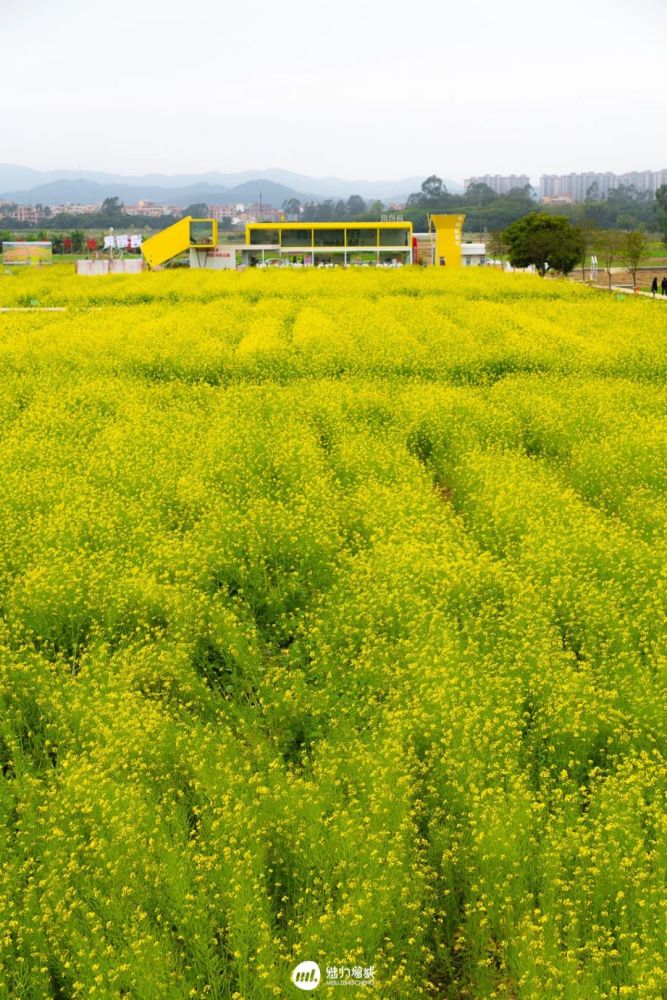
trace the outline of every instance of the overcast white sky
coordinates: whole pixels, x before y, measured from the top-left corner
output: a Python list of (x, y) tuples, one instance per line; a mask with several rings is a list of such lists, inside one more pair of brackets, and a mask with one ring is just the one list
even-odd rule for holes
[(386, 179), (434, 173), (458, 179), (477, 173), (540, 173), (606, 169), (617, 170), (667, 168), (667, 0), (416, 0), (81, 0), (0, 0), (0, 161), (41, 168), (98, 169), (125, 173), (223, 171), (281, 166), (317, 176)]

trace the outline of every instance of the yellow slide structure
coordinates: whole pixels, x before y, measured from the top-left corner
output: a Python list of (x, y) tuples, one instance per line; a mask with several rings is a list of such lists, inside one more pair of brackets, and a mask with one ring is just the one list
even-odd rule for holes
[(203, 249), (216, 247), (218, 234), (218, 225), (215, 219), (195, 219), (191, 216), (187, 216), (146, 240), (142, 245), (142, 254), (149, 267), (153, 269), (160, 267), (180, 254), (192, 248)]

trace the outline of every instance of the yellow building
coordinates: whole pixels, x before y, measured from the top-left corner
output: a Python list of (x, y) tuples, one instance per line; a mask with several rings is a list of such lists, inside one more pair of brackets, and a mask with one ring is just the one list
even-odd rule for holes
[(332, 264), (386, 264), (393, 263), (408, 264), (412, 262), (412, 223), (402, 222), (261, 222), (247, 224), (243, 260), (251, 266), (276, 260), (307, 265)]
[[(276, 263), (306, 266), (331, 265), (400, 265), (420, 262), (453, 268), (462, 267), (462, 229), (465, 216), (436, 214), (429, 218), (429, 233), (414, 237), (412, 223), (407, 221), (367, 222), (253, 222), (246, 225), (245, 244), (218, 245), (218, 225), (215, 219), (184, 218), (143, 242), (142, 250), (145, 261), (151, 268), (160, 267), (180, 254), (190, 251), (190, 267), (215, 269), (233, 267), (238, 265), (255, 266)], [(473, 263), (469, 254), (464, 263)]]

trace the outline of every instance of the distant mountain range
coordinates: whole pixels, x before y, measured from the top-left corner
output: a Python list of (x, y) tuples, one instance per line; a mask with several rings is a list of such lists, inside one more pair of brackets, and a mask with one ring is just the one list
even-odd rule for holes
[[(193, 202), (220, 203), (255, 202), (261, 197), (265, 204), (280, 208), (285, 200), (294, 197), (302, 201), (320, 201), (329, 198), (345, 198), (357, 193), (368, 200), (400, 201), (419, 189), (424, 177), (410, 177), (395, 181), (345, 180), (336, 177), (316, 178), (276, 168), (227, 174), (215, 172), (192, 175), (149, 174), (142, 176), (126, 176), (100, 172), (62, 170), (40, 171), (18, 165), (0, 163), (0, 197), (20, 204), (99, 203), (108, 197), (117, 196), (128, 205), (142, 199), (185, 207)], [(461, 191), (461, 185), (451, 180), (444, 180), (449, 191)]]

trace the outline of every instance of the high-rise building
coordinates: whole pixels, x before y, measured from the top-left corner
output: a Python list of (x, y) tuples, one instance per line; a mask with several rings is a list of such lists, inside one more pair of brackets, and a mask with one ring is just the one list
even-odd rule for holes
[(526, 175), (509, 175), (505, 176), (497, 175), (485, 175), (465, 179), (463, 188), (467, 191), (472, 184), (481, 183), (486, 185), (497, 194), (507, 194), (512, 190), (518, 188), (520, 189), (530, 185), (530, 178)]
[(569, 197), (576, 202), (584, 202), (589, 195), (597, 200), (606, 198), (611, 191), (621, 186), (632, 186), (640, 193), (655, 193), (660, 186), (667, 183), (667, 169), (655, 171), (634, 171), (619, 175), (609, 172), (572, 173), (564, 175), (542, 175), (540, 182), (540, 199)]

